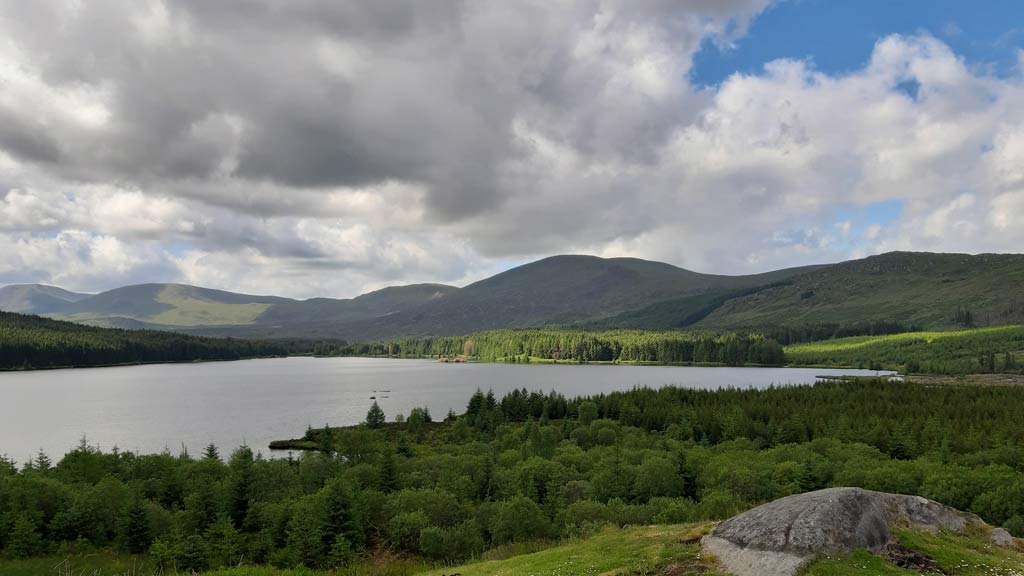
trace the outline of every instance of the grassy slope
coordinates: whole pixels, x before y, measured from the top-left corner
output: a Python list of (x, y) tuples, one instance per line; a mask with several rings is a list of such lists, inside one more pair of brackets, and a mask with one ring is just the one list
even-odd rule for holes
[(876, 361), (889, 368), (900, 368), (909, 361), (916, 361), (925, 369), (941, 370), (943, 366), (954, 368), (961, 366), (977, 368), (977, 359), (980, 354), (995, 353), (999, 362), (1003, 361), (1002, 354), (1009, 351), (1019, 358), (1024, 350), (1024, 326), (1002, 326), (989, 328), (944, 332), (916, 332), (891, 335), (853, 337), (792, 345), (785, 348), (787, 361), (794, 364), (855, 366), (866, 365)]
[(273, 304), (288, 301), (283, 298), (251, 296), (174, 284), (149, 284), (120, 288), (69, 304), (61, 312), (51, 315), (57, 318), (75, 321), (102, 321), (112, 318), (125, 318), (153, 325), (181, 327), (234, 324), (251, 324)]
[(0, 287), (0, 310), (13, 312), (46, 313), (58, 310), (69, 304), (89, 297), (89, 294), (74, 293), (57, 287), (35, 284), (23, 284)]
[(791, 282), (728, 301), (699, 323), (700, 327), (732, 328), (827, 323), (853, 324), (874, 321), (896, 321), (932, 328), (952, 327), (958, 306), (970, 310), (977, 325), (1024, 323), (1024, 254), (981, 255), (910, 253), (889, 253), (819, 269), (793, 278)]
[[(423, 576), (440, 576), (456, 573), (462, 576), (514, 576), (519, 575), (652, 574), (670, 565), (682, 568), (688, 566), (698, 569), (698, 550), (693, 538), (705, 532), (705, 526), (677, 525), (673, 526), (652, 526), (617, 529), (608, 528), (594, 537), (532, 553), (501, 560), (483, 561), (450, 568), (437, 569), (423, 573)], [(700, 572), (712, 576), (714, 572)], [(688, 574), (684, 571), (675, 574)]]
[[(1019, 576), (1024, 573), (1024, 553), (1018, 550), (1007, 550), (992, 545), (982, 533), (960, 535), (949, 533), (931, 534), (927, 532), (903, 529), (896, 534), (900, 543), (937, 561), (943, 572), (960, 576)], [(919, 571), (899, 568), (864, 550), (858, 550), (851, 554), (819, 560), (805, 571), (805, 576), (888, 576), (921, 575)]]

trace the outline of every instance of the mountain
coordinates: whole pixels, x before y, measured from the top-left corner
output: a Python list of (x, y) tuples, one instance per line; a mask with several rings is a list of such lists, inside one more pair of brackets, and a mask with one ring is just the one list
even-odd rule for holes
[(360, 326), (361, 333), (377, 338), (395, 334), (412, 335), (459, 334), (498, 328), (518, 328), (577, 324), (607, 318), (657, 302), (688, 296), (724, 292), (757, 286), (807, 270), (799, 269), (747, 276), (722, 276), (697, 273), (667, 264), (631, 258), (604, 259), (590, 256), (555, 256), (514, 268), (467, 286), (447, 297)]
[(57, 287), (35, 284), (20, 284), (0, 287), (0, 310), (12, 312), (44, 314), (60, 310), (67, 305), (89, 297), (92, 295), (72, 292)]
[(153, 327), (173, 327), (248, 324), (253, 322), (271, 306), (291, 301), (289, 299), (270, 296), (255, 296), (178, 284), (144, 284), (119, 288), (68, 303), (62, 307), (48, 313), (61, 319), (107, 325), (120, 325), (124, 327), (138, 327), (125, 320), (138, 322)]
[(927, 328), (944, 328), (972, 324), (980, 326), (1024, 322), (1024, 255), (901, 253), (897, 252), (830, 265), (801, 267), (747, 276), (707, 275), (662, 263), (630, 258), (605, 259), (591, 256), (555, 256), (520, 266), (461, 288), (437, 284), (419, 284), (386, 288), (351, 299), (314, 298), (307, 300), (247, 295), (177, 284), (147, 284), (120, 288), (94, 295), (77, 294), (46, 286), (11, 286), (0, 289), (0, 308), (105, 326), (177, 330), (200, 334), (246, 337), (278, 337), (359, 341), (411, 336), (464, 334), (488, 329), (560, 326), (580, 328), (707, 329), (755, 329), (830, 324), (846, 326), (878, 322), (895, 322)]
[(933, 329), (947, 328), (969, 324), (984, 326), (1024, 322), (1024, 254), (985, 254), (977, 255), (893, 252), (816, 269), (790, 278), (787, 282), (727, 300), (713, 310), (695, 326), (714, 328), (744, 328), (787, 325), (794, 326), (828, 323), (844, 325), (880, 321), (895, 321)]

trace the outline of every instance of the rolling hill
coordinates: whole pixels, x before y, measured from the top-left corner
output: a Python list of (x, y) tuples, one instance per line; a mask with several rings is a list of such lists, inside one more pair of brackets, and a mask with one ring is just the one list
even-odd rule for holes
[(494, 329), (543, 327), (668, 329), (754, 329), (827, 325), (846, 326), (888, 321), (928, 329), (1009, 324), (1024, 322), (1024, 255), (896, 253), (829, 265), (803, 267), (745, 276), (707, 275), (662, 263), (630, 258), (605, 259), (591, 256), (554, 256), (520, 266), (461, 288), (437, 284), (419, 284), (386, 288), (351, 299), (316, 298), (305, 300), (240, 294), (177, 284), (148, 284), (119, 288), (95, 295), (79, 294), (48, 286), (20, 285), (0, 288), (0, 309), (106, 326), (176, 330), (206, 335), (363, 341), (408, 336), (455, 335)]
[(981, 326), (1021, 323), (1024, 319), (1024, 254), (983, 254), (979, 255), (894, 252), (824, 267), (793, 277), (786, 282), (725, 301), (696, 325), (701, 327), (734, 329), (741, 328), (829, 323), (846, 324), (879, 321), (897, 321), (930, 329), (939, 329), (972, 325)]
[(90, 297), (90, 294), (75, 293), (57, 287), (35, 284), (20, 284), (18, 285), (11, 285), (0, 288), (0, 310), (11, 312), (43, 314), (58, 311), (71, 304)]

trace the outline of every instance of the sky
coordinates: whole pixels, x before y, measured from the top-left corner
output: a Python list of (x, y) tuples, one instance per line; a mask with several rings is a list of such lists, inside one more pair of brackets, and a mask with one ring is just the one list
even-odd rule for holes
[(347, 2), (331, 0), (209, 2), (205, 0), (0, 0), (0, 284), (39, 282), (91, 292), (142, 282), (180, 282), (235, 291), (296, 297), (349, 297), (389, 285), (431, 281), (463, 285), (516, 265), (553, 254), (576, 253), (653, 259), (708, 273), (739, 274), (861, 257), (887, 251), (1020, 252), (1024, 238), (1024, 96), (1024, 5), (1014, 1), (890, 0), (516, 0)]

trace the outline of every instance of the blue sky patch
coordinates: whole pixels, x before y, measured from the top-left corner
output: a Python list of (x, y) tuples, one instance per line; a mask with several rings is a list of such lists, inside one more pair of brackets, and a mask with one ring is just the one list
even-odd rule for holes
[(891, 34), (928, 34), (940, 39), (971, 65), (998, 76), (1018, 74), (1018, 51), (1024, 44), (1024, 2), (1017, 0), (988, 0), (980, 3), (955, 0), (784, 0), (770, 8), (752, 22), (748, 34), (738, 39), (733, 47), (721, 47), (708, 39), (696, 55), (691, 73), (693, 82), (699, 85), (717, 85), (734, 73), (759, 74), (765, 63), (782, 58), (812, 61), (817, 70), (830, 74), (844, 74), (861, 68), (866, 64), (877, 41)]

